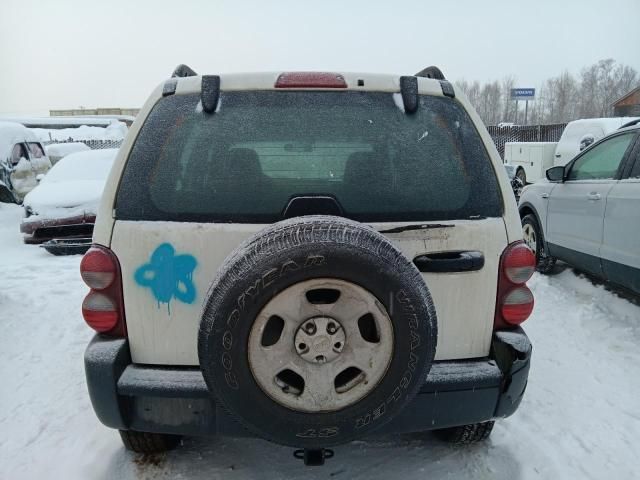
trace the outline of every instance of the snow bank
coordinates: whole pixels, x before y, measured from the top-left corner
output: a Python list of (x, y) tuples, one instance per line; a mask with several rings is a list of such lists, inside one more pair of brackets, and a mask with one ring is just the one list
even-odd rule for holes
[(52, 140), (58, 140), (62, 141), (67, 140), (75, 141), (82, 140), (122, 140), (126, 135), (128, 129), (125, 123), (114, 120), (105, 128), (94, 126), (89, 126), (85, 125), (80, 127), (74, 128), (51, 129), (31, 128), (30, 130), (34, 132), (40, 140), (44, 142)]
[(105, 149), (73, 153), (65, 157), (55, 164), (36, 188), (31, 191), (24, 199), (24, 205), (29, 207), (35, 214), (30, 220), (37, 218), (58, 218), (96, 212), (105, 184), (108, 175), (118, 150), (114, 149)]

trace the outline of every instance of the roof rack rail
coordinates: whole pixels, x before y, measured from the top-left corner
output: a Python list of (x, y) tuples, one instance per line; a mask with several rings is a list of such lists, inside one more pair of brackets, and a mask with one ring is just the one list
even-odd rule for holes
[(640, 118), (636, 118), (638, 119), (632, 120), (626, 123), (619, 127), (619, 129), (621, 129), (635, 125), (640, 123)]
[(197, 73), (192, 69), (188, 66), (184, 64), (179, 64), (174, 70), (171, 76), (172, 78), (177, 77), (186, 77), (197, 76)]
[(435, 66), (430, 66), (425, 68), (414, 75), (417, 77), (421, 77), (434, 79), (439, 80), (446, 80), (445, 76), (439, 68)]

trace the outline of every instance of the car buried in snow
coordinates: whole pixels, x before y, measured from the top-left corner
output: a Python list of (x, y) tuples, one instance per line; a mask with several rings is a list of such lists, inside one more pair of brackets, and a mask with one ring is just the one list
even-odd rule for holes
[(70, 154), (57, 162), (40, 182), (24, 199), (25, 214), (20, 226), (26, 244), (39, 244), (53, 254), (57, 255), (83, 253), (89, 248), (97, 210), (107, 177), (117, 153), (118, 149), (106, 149), (84, 151)]
[(23, 199), (38, 183), (38, 179), (52, 167), (43, 147), (34, 132), (20, 124), (12, 122), (0, 121), (0, 201), (10, 203), (21, 203)]

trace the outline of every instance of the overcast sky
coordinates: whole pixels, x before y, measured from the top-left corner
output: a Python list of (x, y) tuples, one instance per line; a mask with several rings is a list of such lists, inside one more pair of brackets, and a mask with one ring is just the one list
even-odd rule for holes
[(46, 114), (50, 108), (101, 107), (140, 107), (153, 87), (166, 78), (177, 64), (186, 63), (200, 73), (278, 70), (338, 70), (411, 74), (430, 64), (438, 65), (449, 79), (490, 80), (513, 74), (521, 87), (538, 87), (543, 80), (566, 70), (577, 74), (581, 68), (609, 56), (640, 71), (640, 0), (504, 1), (331, 1), (208, 1), (58, 0), (52, 1), (0, 0), (0, 113)]

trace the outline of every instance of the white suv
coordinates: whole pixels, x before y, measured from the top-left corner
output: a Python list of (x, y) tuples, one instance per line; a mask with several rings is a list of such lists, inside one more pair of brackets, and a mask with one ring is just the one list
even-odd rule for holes
[(523, 244), (517, 209), (506, 173), (487, 131), (466, 99), (433, 66), (414, 76), (303, 72), (198, 76), (183, 65), (150, 96), (125, 140), (110, 175), (97, 218), (92, 247), (81, 262), (81, 273), (91, 290), (82, 305), (85, 320), (98, 333), (87, 348), (85, 359), (88, 388), (96, 412), (103, 424), (120, 430), (125, 446), (145, 453), (172, 447), (179, 435), (253, 435), (297, 448), (307, 464), (322, 463), (330, 447), (377, 431), (398, 432), (437, 430), (448, 440), (467, 443), (488, 437), (495, 419), (512, 414), (520, 403), (527, 382), (531, 345), (519, 325), (531, 314), (534, 298), (525, 283), (534, 271), (534, 254)]

